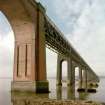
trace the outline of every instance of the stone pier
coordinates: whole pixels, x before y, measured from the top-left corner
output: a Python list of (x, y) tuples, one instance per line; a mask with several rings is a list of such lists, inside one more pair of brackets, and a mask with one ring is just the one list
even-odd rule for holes
[(64, 60), (67, 61), (67, 86), (71, 88), (71, 92), (72, 90), (74, 93), (75, 89), (75, 67), (76, 67), (74, 63), (70, 57), (66, 57), (61, 55), (58, 55), (57, 62), (57, 81), (56, 79), (57, 83), (56, 81), (57, 86), (63, 85), (62, 84), (62, 63)]
[(88, 84), (87, 73), (87, 69), (85, 68), (83, 72), (83, 87), (87, 92)]
[(83, 84), (83, 80), (82, 73), (82, 67), (79, 67), (79, 88), (81, 89)]
[(0, 9), (2, 13), (6, 16), (9, 21), (14, 33), (15, 38), (15, 42), (14, 61), (13, 79), (12, 86), (12, 90), (25, 91), (43, 92), (47, 92), (49, 91), (48, 89), (49, 87), (48, 82), (46, 79), (46, 61), (45, 39), (44, 22), (44, 18), (45, 10), (41, 5), (37, 3), (33, 0), (11, 0), (3, 1), (5, 0), (0, 0)]

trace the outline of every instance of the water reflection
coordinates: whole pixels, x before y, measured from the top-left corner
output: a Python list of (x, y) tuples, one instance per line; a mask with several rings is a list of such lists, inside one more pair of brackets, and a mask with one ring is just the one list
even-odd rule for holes
[[(70, 100), (74, 100), (75, 98), (75, 89), (70, 87), (71, 86), (67, 86), (67, 92), (66, 90), (67, 94), (67, 99)], [(62, 99), (62, 86), (57, 86), (56, 89), (56, 95), (57, 97), (55, 98), (59, 100)]]
[(80, 100), (84, 100), (88, 98), (87, 97), (90, 95), (86, 92), (79, 92), (79, 98)]
[(75, 100), (75, 89), (72, 87), (68, 86), (67, 89), (67, 99), (71, 100)]
[[(67, 99), (70, 100), (76, 100), (77, 98), (76, 99), (75, 89), (73, 87), (67, 86), (67, 92), (66, 90), (67, 94)], [(62, 98), (62, 86), (57, 86), (56, 89), (56, 97), (57, 95), (56, 99), (61, 100)], [(89, 93), (85, 92), (78, 92), (78, 96), (79, 94), (78, 98), (79, 100), (83, 100), (87, 99), (87, 98), (89, 95)]]
[(58, 97), (55, 97), (59, 100), (62, 99), (62, 86), (56, 86), (56, 96)]

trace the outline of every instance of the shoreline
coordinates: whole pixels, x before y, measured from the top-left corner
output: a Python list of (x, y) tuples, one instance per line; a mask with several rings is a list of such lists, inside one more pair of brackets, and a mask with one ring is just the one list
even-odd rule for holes
[(24, 93), (16, 92), (12, 92), (11, 96), (12, 102), (12, 103), (19, 102), (20, 105), (24, 103), (24, 105), (105, 105), (105, 102), (97, 102), (89, 100), (73, 100), (59, 99), (49, 99), (47, 96), (46, 98), (44, 94), (44, 96), (39, 94), (40, 95), (36, 95), (32, 93)]
[(22, 104), (20, 103), (25, 103), (25, 105), (105, 105), (105, 103), (96, 102), (92, 101), (88, 101), (76, 100), (77, 101), (73, 100), (61, 100), (47, 99), (34, 99), (36, 100), (26, 99), (27, 100), (23, 99), (25, 100), (18, 99), (20, 100), (15, 99), (17, 100), (12, 100), (12, 102), (19, 102), (20, 105)]

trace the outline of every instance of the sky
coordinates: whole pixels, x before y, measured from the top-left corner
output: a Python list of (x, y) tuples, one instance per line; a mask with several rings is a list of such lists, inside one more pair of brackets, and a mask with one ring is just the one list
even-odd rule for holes
[[(42, 3), (46, 9), (47, 14), (54, 22), (57, 25), (64, 35), (69, 41), (73, 46), (90, 66), (98, 75), (103, 75), (105, 76), (105, 51), (105, 7), (105, 0), (37, 0)], [(0, 13), (0, 76), (10, 76), (12, 75), (13, 67), (13, 52), (14, 44), (13, 46), (14, 40), (14, 36), (11, 28), (5, 17)], [(47, 72), (49, 76), (54, 75), (56, 75), (57, 55), (53, 52), (47, 49), (46, 48), (47, 66)], [(63, 64), (63, 74), (66, 75), (67, 75), (67, 65), (65, 61)], [(8, 26), (8, 28), (6, 27), (5, 29), (5, 26)]]

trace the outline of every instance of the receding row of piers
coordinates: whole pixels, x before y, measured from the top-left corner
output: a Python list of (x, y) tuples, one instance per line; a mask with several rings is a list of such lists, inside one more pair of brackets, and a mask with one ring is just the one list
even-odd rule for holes
[(88, 77), (88, 72), (87, 74), (88, 70), (84, 67), (83, 67), (75, 62), (74, 60), (73, 62), (73, 59), (69, 57), (65, 57), (61, 55), (58, 55), (57, 62), (57, 80), (56, 78), (57, 82), (55, 83), (59, 86), (62, 86), (62, 63), (63, 61), (67, 61), (67, 85), (71, 87), (73, 88), (71, 89), (75, 89), (75, 68), (78, 67), (79, 69), (79, 82), (78, 80), (79, 84), (79, 88), (82, 89), (82, 88), (87, 89), (88, 84), (88, 80), (90, 80), (86, 77)]

